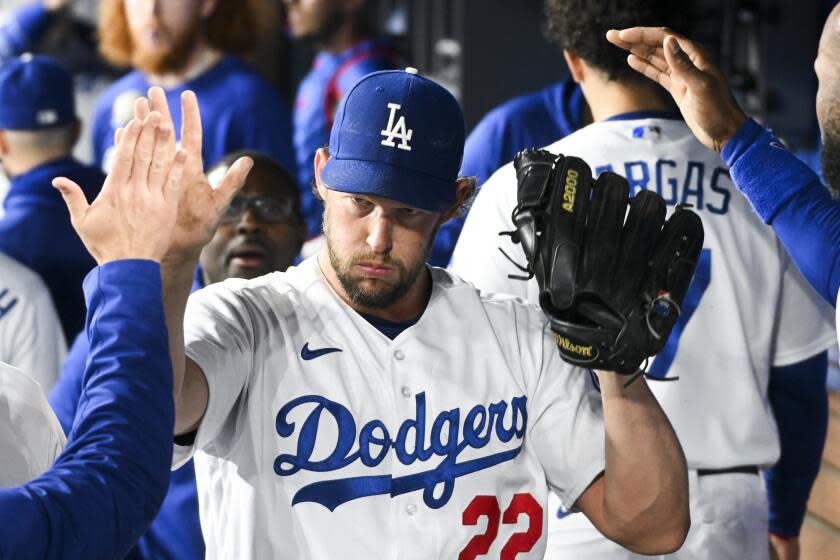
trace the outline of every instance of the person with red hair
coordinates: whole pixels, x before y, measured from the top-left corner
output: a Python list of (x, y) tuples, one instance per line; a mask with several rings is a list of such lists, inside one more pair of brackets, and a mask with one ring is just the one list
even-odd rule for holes
[[(170, 104), (177, 107), (180, 94), (189, 89), (198, 95), (205, 131), (202, 155), (205, 163), (211, 166), (228, 153), (242, 149), (253, 149), (265, 153), (287, 169), (295, 170), (295, 163), (292, 146), (292, 126), (288, 105), (265, 79), (259, 76), (238, 57), (254, 48), (257, 14), (252, 0), (103, 0), (100, 7), (99, 30), (101, 52), (110, 62), (122, 66), (132, 66), (134, 70), (110, 86), (98, 100), (93, 125), (93, 149), (95, 161), (105, 170), (109, 169), (115, 130), (131, 119), (134, 100), (154, 85), (164, 88)], [(177, 133), (180, 128), (180, 114), (173, 114)]]

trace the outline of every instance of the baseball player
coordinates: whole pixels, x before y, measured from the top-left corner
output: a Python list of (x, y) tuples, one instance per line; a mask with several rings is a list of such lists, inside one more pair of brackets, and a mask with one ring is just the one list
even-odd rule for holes
[(0, 416), (3, 420), (0, 424), (0, 446), (3, 450), (2, 465), (0, 469), (0, 488), (23, 484), (33, 479), (48, 469), (63, 449), (66, 439), (56, 416), (50, 407), (39, 384), (20, 370), (0, 361)]
[(49, 391), (57, 380), (67, 349), (59, 320), (48, 291), (37, 274), (0, 252), (0, 360), (27, 372), (45, 391)]
[[(257, 16), (253, 3), (234, 0), (194, 1), (127, 0), (104, 0), (100, 9), (99, 28), (100, 50), (108, 61), (119, 66), (132, 65), (134, 69), (107, 88), (97, 101), (92, 126), (94, 161), (105, 170), (109, 169), (115, 131), (132, 118), (134, 99), (143, 96), (151, 85), (163, 86), (171, 103), (175, 103), (188, 88), (201, 96), (206, 129), (202, 156), (209, 166), (214, 164), (227, 154), (240, 149), (260, 150), (289, 170), (296, 170), (292, 139), (292, 125), (287, 103), (267, 81), (253, 71), (238, 55), (253, 48)], [(181, 124), (177, 109), (173, 115), (176, 125)]]
[[(325, 558), (329, 557), (474, 558), (483, 555), (540, 559), (544, 553), (547, 494), (552, 489), (566, 507), (579, 507), (605, 533), (640, 552), (654, 553), (677, 549), (687, 532), (687, 482), (679, 444), (644, 382), (625, 385), (625, 377), (599, 372), (600, 397), (588, 372), (562, 363), (543, 313), (510, 297), (483, 295), (443, 270), (426, 267), (425, 258), (436, 227), (457, 211), (471, 189), (471, 181), (456, 178), (463, 147), (464, 127), (460, 106), (442, 87), (410, 70), (373, 73), (359, 81), (344, 99), (331, 135), (330, 150), (319, 151), (315, 161), (319, 194), (325, 201), (326, 247), (298, 267), (252, 280), (228, 280), (194, 293), (183, 313), (196, 258), (236, 185), (232, 178), (211, 190), (201, 172), (201, 124), (194, 96), (183, 96), (183, 146), (189, 153), (181, 215), (162, 277), (175, 367), (174, 397), (177, 409), (175, 465), (195, 453), (201, 517), (208, 558)], [(167, 113), (165, 96), (152, 89), (151, 108)], [(246, 171), (239, 161), (229, 171), (233, 178)]]
[(168, 124), (160, 127), (160, 114), (153, 113), (143, 122), (132, 120), (122, 134), (114, 167), (95, 203), (89, 206), (81, 188), (66, 177), (54, 180), (66, 200), (75, 229), (99, 264), (84, 281), (89, 312), (87, 323), (92, 348), (80, 410), (67, 446), (50, 470), (26, 485), (0, 490), (0, 558), (122, 558), (151, 521), (165, 494), (172, 451), (171, 430), (175, 419), (170, 391), (172, 381), (162, 301), (160, 262), (166, 253), (176, 220), (185, 153), (171, 150), (164, 154), (155, 148), (173, 136)]
[[(648, 364), (652, 390), (673, 423), (686, 452), (692, 488), (692, 531), (677, 558), (768, 558), (768, 507), (759, 470), (776, 464), (780, 454), (779, 439), (768, 394), (771, 368), (777, 378), (811, 383), (818, 402), (824, 402), (825, 353), (834, 338), (830, 312), (804, 282), (777, 239), (734, 190), (726, 168), (713, 153), (697, 142), (678, 115), (669, 114), (655, 87), (627, 69), (622, 52), (610, 48), (599, 28), (624, 21), (643, 21), (656, 13), (666, 20), (670, 2), (638, 2), (618, 13), (614, 7), (568, 0), (547, 2), (573, 78), (580, 82), (596, 122), (549, 146), (551, 152), (577, 155), (587, 161), (595, 172), (613, 171), (626, 176), (633, 190), (649, 189), (662, 195), (671, 209), (688, 203), (702, 216), (706, 232), (704, 250), (680, 319), (664, 350)], [(453, 257), (452, 270), (482, 289), (514, 294), (537, 302), (537, 281), (522, 282), (507, 277), (518, 272), (505, 255), (523, 263), (522, 249), (497, 233), (513, 229), (509, 217), (518, 200), (513, 165), (503, 167), (485, 184), (471, 210)], [(579, 514), (551, 521), (547, 558), (636, 558), (633, 554), (608, 541)], [(775, 505), (786, 517), (774, 520), (773, 530), (795, 537), (801, 523), (813, 475), (804, 488), (785, 487), (778, 499), (790, 501), (800, 514), (791, 517), (784, 502)], [(800, 433), (799, 439), (811, 439), (817, 466), (824, 432), (819, 429), (814, 434)]]

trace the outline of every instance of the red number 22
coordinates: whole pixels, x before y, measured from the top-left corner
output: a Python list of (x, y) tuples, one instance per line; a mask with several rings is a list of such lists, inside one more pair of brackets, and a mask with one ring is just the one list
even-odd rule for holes
[(502, 517), (497, 497), (487, 495), (478, 495), (470, 503), (462, 514), (462, 524), (467, 525), (476, 525), (480, 517), (487, 517), (487, 529), (483, 534), (475, 535), (467, 544), (459, 555), (459, 560), (473, 560), (479, 556), (487, 554), (498, 534), (500, 517), (503, 524), (516, 524), (521, 513), (527, 514), (529, 521), (529, 525), (526, 531), (513, 534), (501, 550), (500, 560), (515, 560), (518, 553), (530, 551), (533, 546), (540, 538), (542, 530), (543, 509), (531, 494), (520, 493), (514, 495)]

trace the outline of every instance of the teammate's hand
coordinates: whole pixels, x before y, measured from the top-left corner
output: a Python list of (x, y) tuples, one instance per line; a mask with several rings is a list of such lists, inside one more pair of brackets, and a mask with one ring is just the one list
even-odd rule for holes
[[(239, 158), (228, 170), (215, 190), (208, 181), (203, 169), (202, 152), (202, 124), (197, 100), (193, 91), (185, 91), (181, 98), (182, 112), (181, 145), (188, 155), (183, 175), (177, 222), (167, 258), (177, 263), (196, 259), (202, 248), (212, 239), (222, 214), (237, 191), (242, 187), (253, 164), (249, 157)], [(149, 90), (150, 109), (160, 113), (165, 123), (173, 125), (166, 97), (161, 87), (154, 87)], [(175, 152), (175, 138), (170, 138), (167, 148), (170, 152)], [(142, 117), (143, 106), (136, 107), (142, 112), (135, 114), (135, 118)]]
[[(87, 249), (99, 265), (121, 259), (147, 259), (160, 262), (168, 250), (178, 211), (178, 202), (187, 155), (183, 150), (169, 151), (165, 149), (173, 133), (171, 126), (161, 122), (160, 113), (149, 111), (143, 120), (133, 119), (124, 130), (116, 147), (114, 165), (96, 199), (89, 206), (79, 185), (64, 176), (53, 179), (53, 185), (61, 192), (70, 214), (71, 222)], [(138, 103), (146, 104), (142, 98)]]
[(798, 560), (800, 556), (799, 537), (794, 537), (787, 539), (783, 539), (772, 534), (769, 534), (769, 538), (770, 560)]
[(674, 98), (687, 124), (698, 139), (709, 148), (720, 152), (723, 146), (746, 120), (746, 116), (739, 106), (721, 71), (712, 63), (709, 55), (701, 46), (664, 28), (646, 27), (635, 27), (622, 30), (609, 30), (606, 38), (617, 46), (629, 51), (628, 64), (634, 69), (664, 87)]

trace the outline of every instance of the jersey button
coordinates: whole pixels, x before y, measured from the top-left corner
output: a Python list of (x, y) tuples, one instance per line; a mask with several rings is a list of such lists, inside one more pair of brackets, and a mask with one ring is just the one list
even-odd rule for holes
[(406, 513), (410, 516), (414, 516), (417, 512), (417, 507), (416, 505), (412, 503), (413, 504), (408, 504), (406, 507)]
[(396, 350), (395, 350), (393, 354), (395, 359), (400, 361), (404, 359), (405, 355), (403, 351), (398, 349)]
[(410, 388), (406, 386), (403, 386), (401, 390), (402, 395), (407, 398), (411, 397), (412, 396), (412, 392)]

